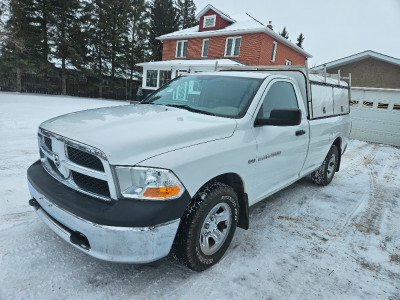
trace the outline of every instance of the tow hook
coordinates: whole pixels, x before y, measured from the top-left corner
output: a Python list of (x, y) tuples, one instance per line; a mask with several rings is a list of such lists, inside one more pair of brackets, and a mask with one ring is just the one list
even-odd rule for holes
[(90, 245), (88, 240), (86, 236), (79, 232), (75, 231), (76, 232), (72, 232), (70, 236), (70, 242), (86, 250), (88, 250), (90, 249)]
[(33, 198), (29, 200), (29, 205), (35, 208), (35, 209), (39, 209), (40, 208), (40, 204)]

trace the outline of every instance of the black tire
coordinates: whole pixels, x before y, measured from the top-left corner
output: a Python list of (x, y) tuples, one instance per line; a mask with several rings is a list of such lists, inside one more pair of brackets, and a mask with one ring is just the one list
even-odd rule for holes
[[(238, 206), (238, 198), (234, 190), (229, 186), (225, 184), (217, 182), (213, 182), (204, 186), (194, 197), (185, 211), (180, 223), (173, 247), (173, 254), (179, 261), (191, 269), (197, 271), (202, 271), (207, 269), (214, 265), (222, 258), (228, 247), (234, 235), (237, 226), (239, 209)], [(213, 232), (220, 231), (224, 238), (223, 240), (212, 245), (213, 238), (211, 232), (204, 233), (212, 227), (215, 228)], [(230, 222), (228, 228), (228, 221), (216, 221), (226, 217), (221, 217), (225, 210), (227, 214), (230, 212), (229, 218)], [(214, 223), (210, 225), (206, 220), (212, 220), (214, 215)], [(220, 209), (214, 213), (212, 213), (214, 209)], [(204, 239), (208, 235), (207, 244)], [(205, 253), (207, 249), (211, 253)], [(204, 242), (200, 243), (201, 237)], [(210, 246), (208, 249), (206, 245)]]
[(337, 146), (333, 145), (327, 155), (323, 163), (320, 167), (320, 168), (315, 171), (311, 173), (311, 177), (314, 182), (319, 185), (324, 186), (328, 185), (332, 180), (336, 171), (338, 164), (339, 156)]

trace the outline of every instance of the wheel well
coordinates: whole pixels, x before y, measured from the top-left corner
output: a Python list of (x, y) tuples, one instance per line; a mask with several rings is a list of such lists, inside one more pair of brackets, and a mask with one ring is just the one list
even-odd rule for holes
[(220, 182), (228, 185), (233, 188), (236, 193), (238, 197), (239, 210), (239, 214), (238, 227), (248, 230), (249, 226), (249, 209), (247, 193), (245, 191), (245, 186), (243, 181), (239, 175), (235, 173), (226, 173), (215, 177), (207, 182), (206, 184), (210, 182)]
[(339, 136), (338, 138), (336, 138), (332, 145), (335, 145), (337, 148), (339, 157), (338, 158), (338, 163), (336, 171), (339, 171), (341, 160), (342, 151), (341, 148), (342, 140)]

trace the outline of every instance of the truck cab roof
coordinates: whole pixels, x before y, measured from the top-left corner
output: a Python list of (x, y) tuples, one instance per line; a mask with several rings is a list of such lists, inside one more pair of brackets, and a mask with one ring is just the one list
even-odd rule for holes
[(186, 75), (189, 76), (203, 75), (214, 76), (223, 76), (238, 77), (242, 77), (260, 79), (264, 79), (269, 76), (271, 75), (271, 74), (264, 71), (221, 71), (217, 72), (207, 72), (197, 73)]

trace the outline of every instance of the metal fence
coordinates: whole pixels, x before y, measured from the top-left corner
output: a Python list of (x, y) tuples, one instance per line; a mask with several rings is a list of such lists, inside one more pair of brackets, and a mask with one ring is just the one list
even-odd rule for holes
[[(138, 81), (133, 81), (131, 85), (130, 80), (119, 78), (107, 78), (102, 81), (102, 95), (100, 95), (99, 84), (98, 79), (93, 77), (80, 74), (77, 72), (72, 76), (68, 76), (66, 83), (66, 95), (95, 98), (117, 99), (122, 100), (134, 100), (137, 90), (141, 83)], [(57, 95), (62, 94), (62, 89), (61, 76), (42, 74), (39, 76), (33, 73), (26, 72), (21, 74), (21, 92), (26, 93), (52, 94)], [(0, 91), (17, 91), (17, 73), (0, 73)]]

